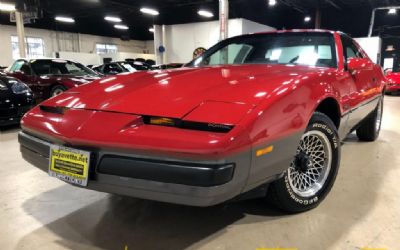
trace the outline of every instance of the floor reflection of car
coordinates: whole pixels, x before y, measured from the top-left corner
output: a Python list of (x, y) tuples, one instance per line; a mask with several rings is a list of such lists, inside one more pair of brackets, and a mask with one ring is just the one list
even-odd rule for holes
[(392, 71), (394, 70), (391, 69), (385, 70), (386, 74), (387, 83), (386, 88), (386, 94), (392, 94), (396, 93), (396, 94), (400, 93), (400, 74), (399, 70)]
[(124, 61), (120, 61), (122, 62), (117, 62), (107, 63), (93, 68), (93, 70), (105, 75), (114, 75), (122, 73), (132, 73), (138, 71), (142, 71), (149, 70), (149, 68), (146, 64), (139, 62), (134, 62), (128, 61), (130, 62)]
[(18, 80), (0, 73), (0, 126), (10, 125), (19, 123), (22, 116), (34, 105), (33, 94), (29, 87), (25, 84)]
[(67, 90), (100, 78), (100, 75), (94, 71), (79, 63), (67, 60), (57, 59), (41, 59), (29, 60), (21, 59), (14, 62), (14, 64), (8, 69), (7, 74), (20, 80), (27, 84), (32, 90), (36, 99), (47, 99), (50, 97), (55, 96)]

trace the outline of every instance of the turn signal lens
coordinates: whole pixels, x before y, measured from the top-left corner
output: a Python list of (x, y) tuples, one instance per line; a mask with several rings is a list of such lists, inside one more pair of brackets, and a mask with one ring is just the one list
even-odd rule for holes
[(235, 127), (232, 125), (218, 124), (187, 121), (182, 120), (178, 119), (161, 117), (155, 117), (143, 116), (143, 120), (144, 124), (173, 127), (184, 129), (196, 130), (201, 131), (207, 131), (221, 133), (227, 133)]
[(173, 119), (167, 118), (155, 117), (151, 117), (149, 123), (150, 124), (154, 125), (171, 126), (175, 126), (175, 121)]

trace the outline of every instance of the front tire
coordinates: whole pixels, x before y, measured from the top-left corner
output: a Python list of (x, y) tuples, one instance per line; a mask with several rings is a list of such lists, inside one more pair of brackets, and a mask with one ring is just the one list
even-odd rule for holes
[(322, 113), (316, 112), (311, 119), (306, 131), (302, 137), (294, 159), (282, 178), (272, 183), (269, 188), (267, 198), (277, 207), (287, 212), (294, 213), (303, 212), (317, 207), (324, 199), (330, 191), (335, 181), (340, 163), (340, 144), (337, 129), (332, 120)]
[(366, 141), (371, 142), (376, 140), (379, 136), (381, 128), (382, 117), (383, 111), (383, 95), (380, 99), (376, 108), (362, 123), (361, 125), (356, 131), (358, 138), (362, 141)]

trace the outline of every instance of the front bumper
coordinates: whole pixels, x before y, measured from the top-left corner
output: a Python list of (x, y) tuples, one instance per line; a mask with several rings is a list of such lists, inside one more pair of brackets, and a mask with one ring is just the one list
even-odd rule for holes
[(386, 92), (399, 92), (400, 90), (400, 84), (394, 83), (388, 83), (386, 86)]
[[(231, 199), (240, 194), (245, 187), (251, 164), (251, 152), (243, 153), (225, 159), (208, 161), (192, 161), (185, 159), (167, 159), (160, 157), (152, 157), (123, 152), (112, 152), (108, 150), (91, 148), (73, 147), (78, 149), (89, 150), (93, 153), (92, 165), (90, 167), (90, 176), (87, 188), (94, 190), (146, 199), (186, 205), (201, 206), (211, 206)], [(20, 148), (23, 158), (43, 171), (48, 172), (50, 147), (54, 142), (46, 141), (22, 132), (19, 135)]]

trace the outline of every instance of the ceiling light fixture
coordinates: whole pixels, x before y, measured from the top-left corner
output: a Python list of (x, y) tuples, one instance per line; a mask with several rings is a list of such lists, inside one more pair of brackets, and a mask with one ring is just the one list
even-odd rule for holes
[(130, 28), (128, 26), (124, 25), (114, 25), (114, 28), (123, 30), (127, 30)]
[(311, 21), (311, 17), (310, 16), (306, 16), (304, 19), (305, 22), (310, 22)]
[(16, 11), (15, 5), (6, 3), (1, 3), (0, 1), (0, 10), (3, 11)]
[(155, 31), (155, 29), (153, 28), (149, 28), (149, 32), (154, 33)]
[(198, 13), (199, 15), (205, 17), (210, 18), (214, 16), (215, 15), (211, 12), (206, 10), (199, 10)]
[(268, 4), (270, 5), (268, 6), (275, 6), (277, 4), (277, 0), (269, 0)]
[(159, 15), (159, 12), (157, 10), (149, 8), (141, 8), (140, 10), (142, 13), (155, 16)]
[(393, 15), (397, 14), (397, 9), (393, 8), (391, 8), (390, 10), (389, 8), (388, 14)]
[(386, 49), (386, 51), (391, 52), (395, 50), (394, 45), (388, 45)]
[(56, 21), (70, 23), (75, 23), (75, 20), (73, 18), (60, 16), (56, 16), (55, 19)]
[(120, 22), (122, 22), (121, 18), (112, 16), (106, 16), (104, 19), (107, 21), (119, 23)]

